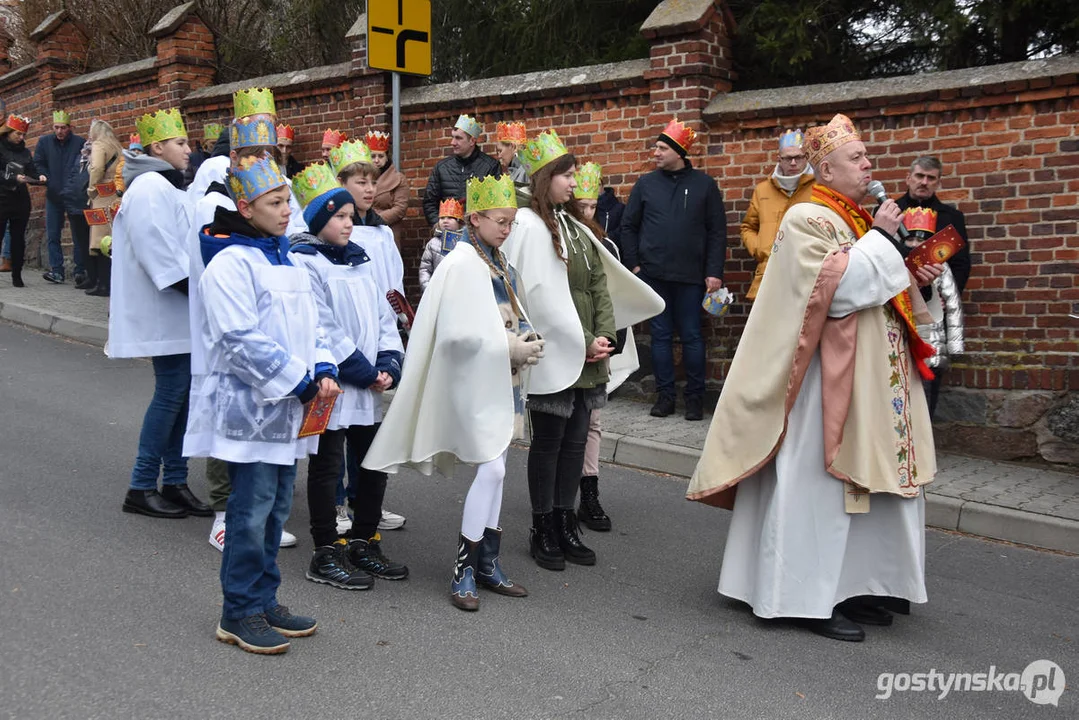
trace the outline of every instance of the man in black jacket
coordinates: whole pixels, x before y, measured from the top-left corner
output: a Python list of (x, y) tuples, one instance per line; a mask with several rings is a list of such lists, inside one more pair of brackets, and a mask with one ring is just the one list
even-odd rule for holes
[(72, 179), (77, 176), (81, 152), (85, 139), (74, 134), (70, 122), (70, 116), (65, 110), (53, 111), (53, 134), (43, 135), (36, 143), (34, 155), (35, 165), (47, 176), (46, 191), (46, 233), (50, 270), (44, 273), (44, 279), (53, 283), (63, 283), (65, 278), (64, 259), (61, 243), (61, 236), (66, 215), (70, 222), (73, 239), (73, 256), (76, 283), (81, 282), (85, 277), (85, 264), (89, 241), (89, 227), (82, 212), (88, 201), (84, 191), (81, 201), (68, 186)]
[(960, 294), (965, 287), (971, 271), (971, 258), (964, 214), (954, 206), (943, 203), (937, 198), (936, 193), (939, 188), (942, 175), (942, 163), (937, 157), (923, 156), (915, 160), (906, 179), (907, 193), (897, 200), (897, 205), (905, 212), (904, 225), (911, 229), (913, 224), (907, 212), (909, 208), (921, 208), (929, 210), (929, 220), (935, 220), (935, 227), (929, 229), (930, 233), (952, 225), (963, 239), (965, 246), (947, 261)]
[(438, 208), (441, 201), (451, 198), (456, 198), (464, 204), (466, 184), (469, 178), (481, 179), (487, 176), (500, 177), (501, 167), (499, 161), (481, 151), (477, 146), (477, 139), (482, 133), (482, 126), (474, 119), (467, 115), (461, 115), (453, 128), (451, 138), (452, 155), (439, 161), (432, 171), (423, 198), (423, 211), (428, 224), (433, 227), (438, 224)]
[(665, 310), (650, 321), (652, 359), (658, 399), (651, 411), (651, 416), (666, 417), (675, 411), (674, 363), (672, 339), (676, 328), (682, 343), (683, 364), (687, 378), (684, 394), (686, 420), (702, 420), (706, 362), (701, 325), (701, 305), (704, 294), (721, 288), (726, 248), (726, 213), (721, 193), (713, 178), (691, 166), (686, 154), (696, 137), (694, 131), (673, 119), (656, 142), (653, 154), (658, 169), (638, 179), (633, 189), (623, 215), (621, 239), (624, 263), (653, 288), (666, 302)]

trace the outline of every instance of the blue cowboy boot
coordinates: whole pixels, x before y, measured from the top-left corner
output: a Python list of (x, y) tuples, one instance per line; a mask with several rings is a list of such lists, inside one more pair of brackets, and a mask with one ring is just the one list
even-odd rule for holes
[(450, 598), (453, 605), (460, 609), (468, 611), (475, 611), (479, 609), (479, 601), (475, 575), (481, 541), (470, 540), (462, 534), (460, 538), (451, 589)]
[(499, 559), (501, 529), (485, 528), (481, 544), (476, 576), (476, 581), (482, 586), (499, 594), (514, 597), (523, 597), (528, 595), (527, 590), (522, 586), (511, 581), (502, 570)]

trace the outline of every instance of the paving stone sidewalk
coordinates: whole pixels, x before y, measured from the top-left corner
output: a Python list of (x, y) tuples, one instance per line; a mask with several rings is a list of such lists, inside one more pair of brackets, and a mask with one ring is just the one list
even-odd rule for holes
[[(931, 526), (1079, 554), (1079, 475), (1022, 465), (951, 454), (938, 455), (939, 474), (927, 491), (927, 523)], [(661, 419), (648, 416), (649, 405), (616, 396), (604, 411), (603, 460), (680, 477), (689, 477), (695, 467), (712, 418), (706, 415), (704, 422), (687, 422), (678, 415)], [(11, 288), (9, 275), (0, 275), (0, 318), (81, 341), (103, 345), (107, 337), (108, 299), (87, 296), (69, 283), (55, 286), (44, 281), (37, 271), (24, 273), (28, 288)]]

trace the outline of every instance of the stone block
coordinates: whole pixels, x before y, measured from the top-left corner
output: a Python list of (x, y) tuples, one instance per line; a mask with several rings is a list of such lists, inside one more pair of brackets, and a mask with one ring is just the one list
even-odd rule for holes
[(621, 464), (652, 471), (666, 473), (687, 478), (693, 474), (700, 456), (700, 450), (693, 448), (683, 448), (665, 443), (631, 437), (622, 437), (618, 444), (615, 461)]
[(956, 530), (959, 526), (961, 510), (965, 502), (961, 499), (927, 492), (926, 497), (925, 522), (927, 526), (950, 530)]
[(992, 416), (993, 423), (1002, 427), (1015, 428), (1025, 428), (1034, 424), (1049, 410), (1055, 399), (1054, 393), (1033, 391), (1013, 391), (1005, 393), (1001, 407)]
[(1046, 417), (1049, 431), (1056, 437), (1071, 443), (1079, 443), (1079, 393), (1069, 393), (1060, 404), (1050, 410)]
[(1012, 460), (1037, 457), (1038, 445), (1034, 431), (969, 425), (952, 424), (938, 429), (935, 434), (938, 450), (956, 452), (990, 458), (996, 460)]
[(939, 398), (935, 421), (941, 423), (958, 422), (985, 425), (987, 421), (987, 399), (984, 393), (978, 391), (955, 388), (941, 391)]

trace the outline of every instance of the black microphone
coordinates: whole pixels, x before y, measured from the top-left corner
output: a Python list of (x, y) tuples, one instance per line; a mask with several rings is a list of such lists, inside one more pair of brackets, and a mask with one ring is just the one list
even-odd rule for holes
[[(867, 192), (877, 201), (878, 207), (888, 199), (884, 186), (880, 181), (871, 181), (867, 187)], [(910, 231), (903, 225), (902, 218), (896, 233), (901, 240), (906, 241), (910, 236)]]

